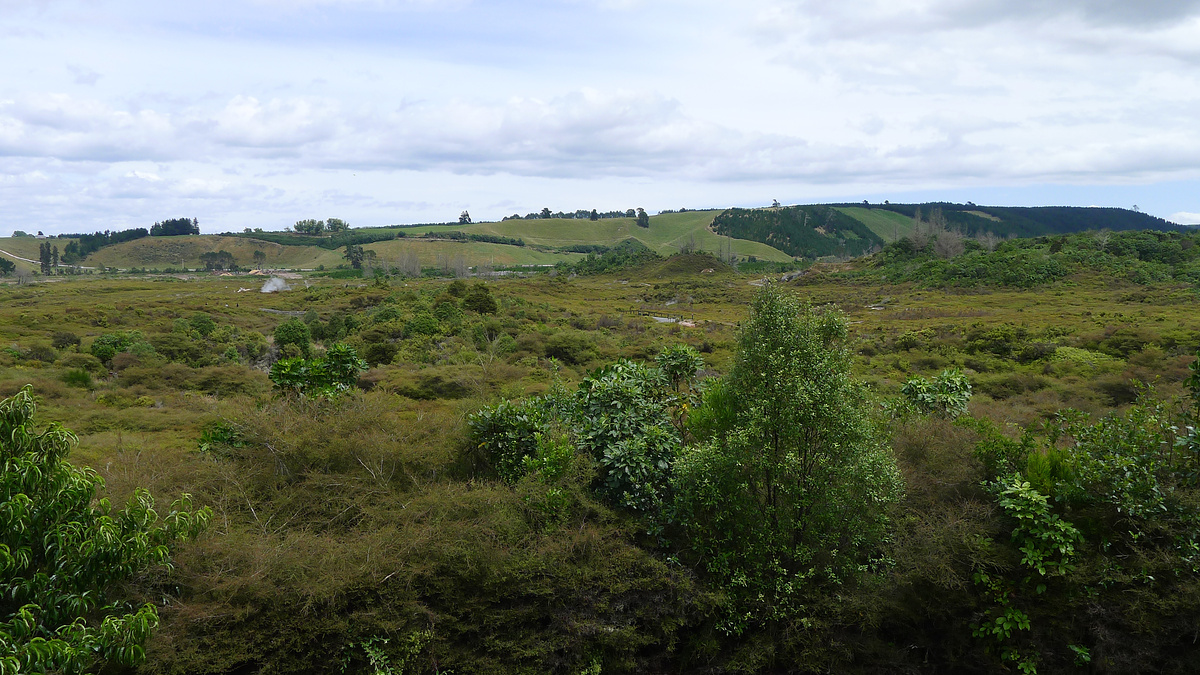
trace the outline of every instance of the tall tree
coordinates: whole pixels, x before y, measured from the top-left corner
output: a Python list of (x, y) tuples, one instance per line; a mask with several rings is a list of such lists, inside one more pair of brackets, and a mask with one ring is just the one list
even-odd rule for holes
[(472, 220), (470, 216), (468, 211), (464, 210), (459, 217), (459, 224), (471, 224)]
[(676, 465), (677, 491), (682, 523), (696, 555), (733, 601), (730, 630), (745, 629), (747, 619), (762, 621), (794, 619), (812, 585), (840, 583), (868, 562), (886, 533), (888, 508), (899, 496), (903, 487), (895, 462), (874, 427), (863, 389), (850, 378), (851, 355), (844, 345), (847, 325), (840, 315), (811, 308), (770, 285), (754, 298), (750, 318), (741, 331), (736, 362), (726, 378), (708, 391), (703, 406), (694, 412), (691, 424), (701, 443), (681, 457)]
[(39, 246), (39, 258), (40, 270), (43, 275), (49, 275), (51, 268), (51, 244), (48, 242), (42, 242)]
[(354, 269), (361, 269), (365, 258), (366, 254), (362, 246), (350, 244), (346, 246), (345, 252), (343, 257), (348, 260)]
[(649, 217), (646, 211), (642, 208), (637, 208), (636, 223), (639, 227), (649, 228), (650, 224)]
[(298, 233), (314, 235), (321, 234), (325, 228), (325, 222), (312, 219), (298, 220), (292, 227)]

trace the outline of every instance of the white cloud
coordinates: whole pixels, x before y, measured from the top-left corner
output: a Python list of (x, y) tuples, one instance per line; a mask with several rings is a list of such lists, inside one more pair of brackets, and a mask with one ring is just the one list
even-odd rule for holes
[(90, 68), (76, 65), (68, 65), (68, 69), (73, 75), (75, 84), (87, 86), (92, 86), (96, 84), (102, 76), (98, 73)]
[(1173, 222), (1184, 225), (1200, 225), (1200, 213), (1188, 212), (1181, 211), (1174, 213), (1167, 217), (1167, 219)]
[[(0, 83), (0, 195), (25, 218), (114, 221), (200, 207), (240, 219), (271, 213), (286, 224), (323, 202), (378, 215), (397, 208), (392, 223), (465, 207), (462, 189), (480, 193), (473, 209), (550, 201), (532, 192), (570, 183), (577, 194), (613, 195), (617, 189), (676, 208), (689, 196), (723, 204), (738, 195), (853, 194), (857, 191), (1046, 184), (1129, 185), (1200, 180), (1200, 129), (1193, 123), (1200, 96), (1200, 1), (1024, 0), (550, 0), (485, 3), (468, 0), (255, 0), (176, 5), (130, 0), (0, 0), (16, 17), (2, 29), (17, 37), (0, 41), (0, 62), (17, 63)], [(1188, 196), (1173, 196), (1156, 211), (1193, 213)]]

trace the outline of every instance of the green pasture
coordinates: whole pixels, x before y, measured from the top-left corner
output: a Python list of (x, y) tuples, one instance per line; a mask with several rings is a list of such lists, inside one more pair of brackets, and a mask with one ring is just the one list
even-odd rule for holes
[(708, 228), (720, 210), (664, 214), (650, 217), (650, 228), (639, 228), (633, 218), (605, 219), (595, 221), (567, 219), (512, 220), (468, 225), (428, 226), (405, 229), (411, 236), (430, 231), (450, 231), (459, 230), (470, 233), (496, 235), (523, 239), (528, 246), (559, 248), (575, 245), (597, 245), (612, 246), (630, 238), (636, 239), (662, 255), (672, 255), (693, 244), (698, 249), (715, 253), (723, 246), (730, 246), (736, 255), (751, 256), (770, 261), (790, 261), (791, 257), (763, 243), (719, 237)]
[[(425, 239), (410, 236), (403, 238), (364, 245), (364, 249), (376, 251), (376, 262), (398, 265), (403, 258), (415, 253), (423, 268), (443, 267), (461, 257), (464, 264), (470, 267), (483, 266), (553, 265), (561, 261), (569, 262), (582, 258), (582, 254), (563, 253), (541, 250), (528, 246), (523, 247), (482, 242)], [(341, 249), (333, 253), (341, 256)]]
[(912, 219), (893, 211), (860, 207), (835, 207), (841, 212), (861, 222), (886, 242), (891, 242), (904, 237), (909, 236), (913, 233), (914, 225)]

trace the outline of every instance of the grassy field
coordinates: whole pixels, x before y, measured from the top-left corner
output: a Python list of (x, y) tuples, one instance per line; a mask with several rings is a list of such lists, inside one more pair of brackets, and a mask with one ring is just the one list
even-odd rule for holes
[[(37, 261), (39, 257), (39, 247), (46, 240), (33, 237), (2, 237), (0, 241), (0, 249), (9, 253), (18, 258), (24, 258)], [(38, 263), (31, 263), (5, 256), (17, 265), (17, 270), (27, 272), (32, 271), (38, 268)], [(52, 244), (58, 246), (61, 253), (67, 243), (73, 240), (65, 239), (61, 240), (55, 239)]]
[(415, 252), (423, 267), (439, 267), (461, 256), (466, 265), (472, 267), (481, 265), (500, 266), (533, 265), (552, 265), (561, 261), (569, 262), (581, 258), (582, 254), (561, 253), (541, 250), (528, 246), (524, 247), (480, 242), (465, 242), (423, 239), (414, 236), (364, 245), (364, 249), (376, 251), (378, 261), (395, 263), (411, 252)]
[[(410, 252), (416, 252), (423, 267), (437, 267), (461, 257), (467, 266), (490, 265), (550, 265), (579, 259), (583, 255), (556, 250), (574, 245), (612, 246), (632, 237), (662, 255), (671, 255), (688, 246), (715, 253), (725, 246), (736, 255), (768, 261), (790, 262), (791, 257), (765, 244), (719, 237), (708, 229), (717, 211), (654, 215), (649, 229), (637, 227), (633, 219), (610, 219), (595, 221), (553, 219), (407, 228), (405, 238), (366, 244), (364, 248), (375, 251), (379, 260), (397, 263)], [(89, 256), (84, 265), (121, 268), (200, 268), (200, 254), (222, 250), (232, 253), (239, 266), (251, 267), (255, 249), (264, 251), (268, 268), (314, 269), (321, 265), (329, 269), (346, 263), (341, 249), (329, 250), (314, 246), (287, 246), (249, 238), (212, 235), (180, 237), (149, 237), (104, 248)], [(479, 242), (431, 241), (418, 238), (421, 233), (454, 230), (524, 239), (526, 247)], [(20, 257), (37, 259), (40, 240), (33, 238), (2, 238), (0, 248)], [(69, 240), (52, 240), (61, 250)], [(20, 269), (31, 270), (37, 266), (20, 262)]]
[(873, 232), (888, 243), (912, 234), (914, 227), (912, 219), (893, 211), (856, 207), (838, 207), (837, 210), (863, 223)]
[(790, 261), (791, 257), (767, 245), (751, 241), (726, 239), (713, 233), (709, 227), (720, 211), (692, 211), (651, 216), (649, 228), (638, 228), (633, 218), (607, 219), (596, 221), (561, 219), (533, 220), (515, 220), (459, 226), (423, 227), (410, 229), (414, 233), (442, 230), (453, 230), (518, 238), (522, 239), (529, 245), (557, 248), (582, 244), (615, 245), (628, 238), (634, 238), (662, 255), (672, 255), (693, 242), (698, 249), (716, 253), (722, 246), (731, 246), (733, 252), (740, 256), (755, 256), (760, 259), (774, 261)]

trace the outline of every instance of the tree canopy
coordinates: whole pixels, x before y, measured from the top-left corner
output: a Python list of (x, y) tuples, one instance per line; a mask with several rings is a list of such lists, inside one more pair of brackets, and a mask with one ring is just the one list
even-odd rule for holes
[(200, 231), (197, 218), (176, 218), (157, 222), (151, 227), (149, 232), (150, 236), (168, 236), (191, 235), (199, 235)]
[(887, 529), (887, 510), (902, 492), (902, 482), (893, 459), (873, 425), (863, 390), (850, 377), (851, 356), (841, 343), (847, 335), (845, 321), (836, 313), (816, 310), (769, 285), (756, 296), (740, 336), (736, 363), (726, 378), (712, 387), (689, 423), (700, 443), (685, 451), (676, 464), (676, 491), (680, 516), (689, 542), (709, 573), (730, 595), (732, 604), (728, 629), (739, 633), (749, 620), (793, 620), (811, 586), (840, 582), (869, 561)]

